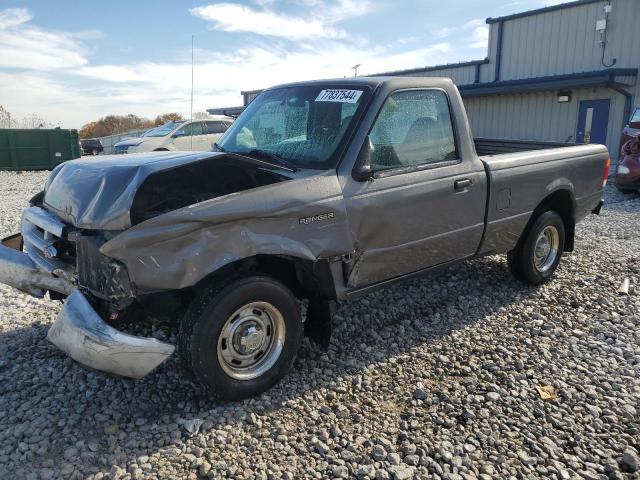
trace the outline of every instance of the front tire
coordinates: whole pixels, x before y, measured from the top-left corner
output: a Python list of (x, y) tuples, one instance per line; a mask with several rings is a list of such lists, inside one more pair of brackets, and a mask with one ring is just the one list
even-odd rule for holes
[(556, 211), (546, 211), (538, 216), (530, 227), (526, 230), (515, 249), (508, 253), (508, 264), (513, 275), (522, 282), (535, 286), (541, 285), (550, 281), (560, 262), (564, 250), (565, 240), (565, 229), (563, 220)]
[(270, 388), (285, 376), (294, 362), (302, 337), (302, 321), (298, 301), (287, 287), (272, 278), (261, 276), (253, 276), (234, 281), (223, 286), (208, 287), (194, 299), (182, 322), (178, 338), (178, 348), (183, 363), (198, 383), (204, 387), (213, 398), (220, 400), (235, 400), (257, 395)]

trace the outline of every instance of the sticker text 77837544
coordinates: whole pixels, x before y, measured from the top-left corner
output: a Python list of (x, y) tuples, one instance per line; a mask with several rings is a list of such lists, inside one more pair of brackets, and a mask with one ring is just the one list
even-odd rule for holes
[(315, 101), (318, 102), (328, 102), (351, 103), (356, 103), (360, 97), (363, 92), (359, 90), (337, 89), (325, 89), (320, 92)]

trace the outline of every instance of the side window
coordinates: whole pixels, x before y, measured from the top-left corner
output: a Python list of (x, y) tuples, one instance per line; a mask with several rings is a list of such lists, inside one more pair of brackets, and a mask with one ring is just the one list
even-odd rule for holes
[(177, 130), (176, 132), (180, 132), (180, 131), (184, 132), (185, 137), (186, 136), (188, 136), (192, 135), (192, 124), (186, 124), (188, 125), (184, 125)]
[(637, 108), (634, 113), (630, 121), (630, 122), (635, 123), (640, 122), (640, 108)]
[(373, 149), (371, 159), (371, 171), (379, 171), (442, 162), (456, 159), (457, 157), (452, 120), (446, 94), (439, 90), (413, 90), (393, 93), (386, 101), (370, 133), (370, 138)]
[(192, 135), (196, 136), (197, 135), (204, 135), (203, 124), (202, 122), (197, 122), (192, 124)]
[(207, 121), (206, 124), (207, 132), (210, 134), (220, 134), (225, 132), (227, 128), (224, 123), (215, 121)]

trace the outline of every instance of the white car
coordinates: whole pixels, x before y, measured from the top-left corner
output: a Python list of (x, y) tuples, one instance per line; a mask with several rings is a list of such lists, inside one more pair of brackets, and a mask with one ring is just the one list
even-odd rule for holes
[(124, 139), (114, 145), (113, 153), (118, 154), (157, 151), (210, 151), (213, 143), (217, 141), (233, 122), (234, 118), (223, 116), (212, 116), (211, 118), (204, 120), (170, 122), (145, 132), (141, 137)]

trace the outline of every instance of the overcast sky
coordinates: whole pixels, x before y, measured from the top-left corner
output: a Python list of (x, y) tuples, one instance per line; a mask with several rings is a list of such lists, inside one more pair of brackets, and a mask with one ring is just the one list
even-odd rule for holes
[(191, 79), (191, 34), (195, 35), (195, 110), (242, 104), (239, 92), (302, 79), (341, 77), (351, 75), (350, 67), (360, 62), (362, 74), (484, 58), (487, 53), (488, 28), (484, 19), (563, 2), (550, 0), (448, 0), (379, 1), (375, 0), (265, 0), (217, 3), (158, 0), (112, 0), (108, 2), (49, 0), (14, 3), (5, 0), (0, 7), (0, 103), (17, 118), (35, 113), (52, 123), (68, 128), (78, 128), (87, 122), (108, 114), (134, 114), (150, 117), (173, 110), (188, 115)]

